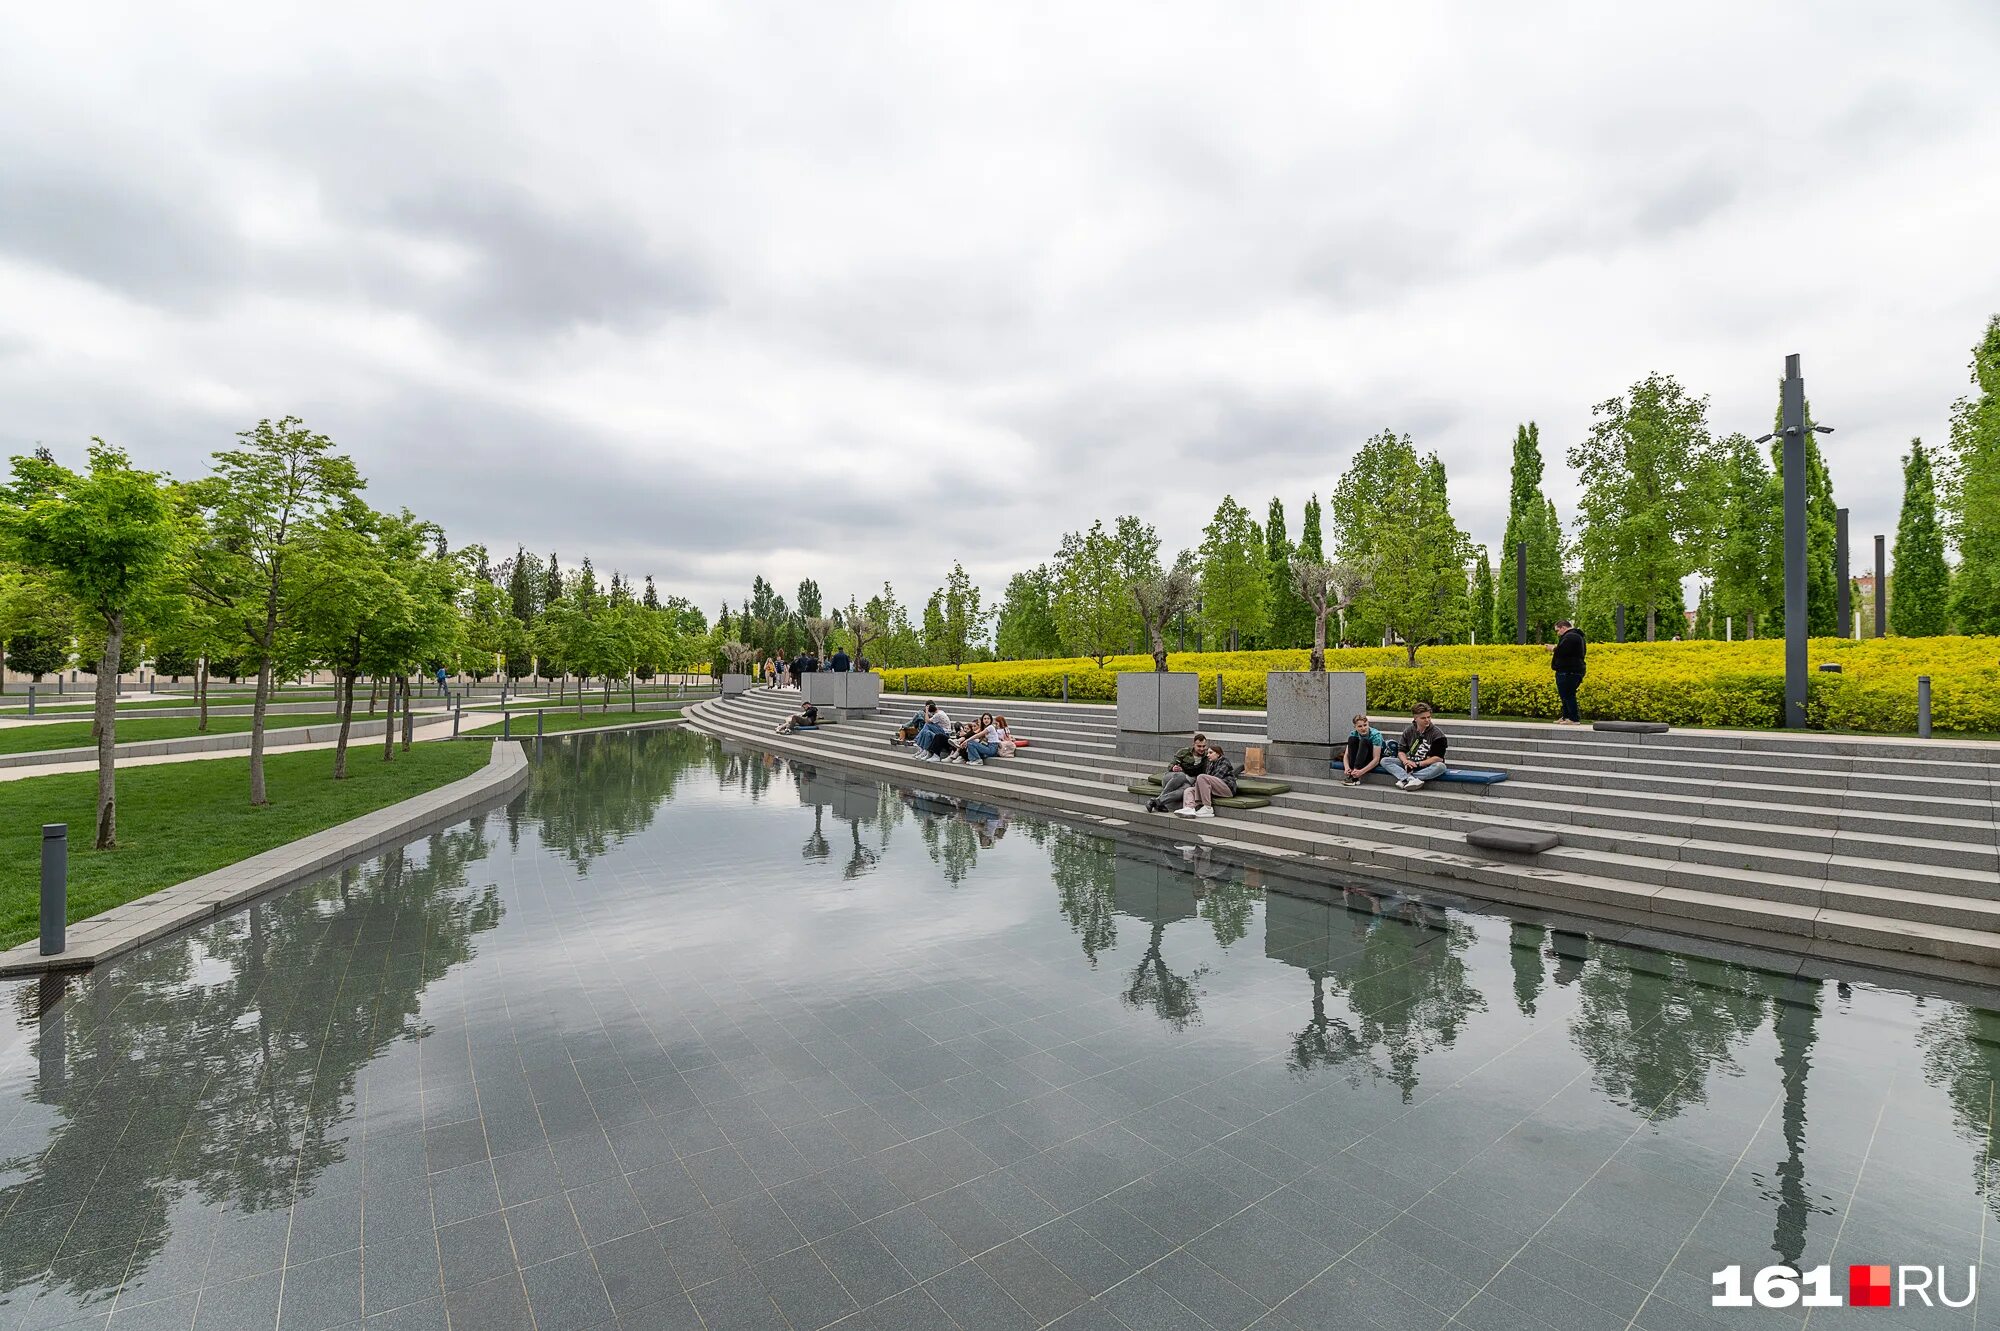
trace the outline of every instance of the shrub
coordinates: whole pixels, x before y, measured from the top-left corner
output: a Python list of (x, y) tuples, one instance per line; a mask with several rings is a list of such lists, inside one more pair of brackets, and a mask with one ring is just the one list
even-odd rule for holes
[[(1933, 679), (1933, 727), (1940, 731), (2000, 732), (2000, 637), (1934, 637), (1812, 641), (1811, 663), (1838, 662), (1842, 673), (1814, 673), (1809, 685), (1808, 718), (1817, 727), (1861, 732), (1908, 733), (1915, 729), (1917, 675)], [(1586, 717), (1658, 721), (1680, 726), (1765, 728), (1779, 724), (1783, 703), (1783, 643), (1774, 639), (1753, 642), (1601, 643), (1592, 645), (1579, 703)], [(1553, 719), (1560, 710), (1544, 646), (1483, 645), (1422, 648), (1415, 668), (1404, 665), (1401, 648), (1329, 649), (1328, 669), (1365, 671), (1369, 708), (1394, 715), (1422, 700), (1447, 713), (1467, 710), (1471, 677), (1479, 677), (1483, 713)], [(1152, 669), (1150, 656), (1110, 657), (1102, 670), (1088, 658), (884, 670), (887, 686), (944, 697), (964, 697), (969, 676), (975, 697), (1052, 699), (1062, 696), (1065, 674), (1072, 700), (1114, 700), (1117, 673)], [(1221, 675), (1226, 705), (1264, 706), (1267, 672), (1307, 669), (1307, 651), (1172, 653), (1169, 668), (1198, 673), (1204, 706), (1213, 704), (1216, 675)]]

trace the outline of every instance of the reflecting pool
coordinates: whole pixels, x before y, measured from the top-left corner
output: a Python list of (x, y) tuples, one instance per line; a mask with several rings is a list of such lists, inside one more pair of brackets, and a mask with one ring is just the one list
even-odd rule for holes
[(0, 986), (0, 1329), (69, 1327), (754, 1328), (1360, 1328), (1973, 1326), (1974, 1309), (1714, 1309), (1713, 1272), (1797, 1266), (1899, 1263), (1943, 1266), (1958, 1298), (1995, 1208), (1991, 1128), (2000, 1016), (1951, 998), (1785, 977), (1724, 961), (1623, 948), (1577, 933), (1363, 885), (1331, 886), (736, 749), (662, 730), (551, 741), (513, 804), (137, 953), (80, 982)]

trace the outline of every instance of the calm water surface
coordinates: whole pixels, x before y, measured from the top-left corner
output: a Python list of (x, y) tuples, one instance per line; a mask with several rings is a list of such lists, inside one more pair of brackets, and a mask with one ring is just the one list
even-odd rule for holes
[(0, 1329), (59, 1327), (670, 1327), (1205, 1328), (1436, 1327), (1971, 1326), (1975, 1311), (1713, 1311), (1710, 1273), (1728, 1264), (1946, 1263), (1960, 1286), (1993, 1214), (1991, 1124), (2000, 1017), (1961, 1003), (1657, 953), (1385, 893), (1317, 885), (728, 748), (688, 733), (656, 732), (554, 741), (511, 806), (146, 950), (81, 983), (0, 987)]

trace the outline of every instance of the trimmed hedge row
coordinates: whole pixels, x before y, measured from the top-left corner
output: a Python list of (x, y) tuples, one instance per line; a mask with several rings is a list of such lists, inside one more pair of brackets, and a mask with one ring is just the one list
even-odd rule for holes
[[(1916, 676), (1931, 677), (1933, 726), (1937, 731), (2000, 732), (2000, 638), (1976, 637), (1812, 642), (1812, 661), (1840, 663), (1841, 673), (1814, 673), (1809, 686), (1808, 717), (1815, 726), (1846, 731), (1907, 734), (1916, 728)], [(1768, 640), (1731, 644), (1714, 642), (1597, 644), (1590, 647), (1590, 668), (1578, 698), (1586, 719), (1648, 720), (1689, 727), (1773, 727), (1781, 720), (1783, 701), (1782, 642)], [(1366, 671), (1370, 709), (1399, 714), (1421, 700), (1449, 713), (1467, 710), (1471, 677), (1479, 676), (1482, 713), (1553, 718), (1560, 710), (1545, 646), (1425, 647), (1413, 669), (1401, 648), (1329, 650), (1328, 669)], [(1066, 675), (1072, 700), (1114, 700), (1118, 672), (1152, 669), (1150, 656), (1111, 657), (1102, 669), (1089, 659), (985, 663), (884, 672), (889, 687), (962, 697), (969, 675), (975, 697), (1061, 698)], [(1203, 705), (1213, 705), (1216, 675), (1222, 676), (1225, 705), (1262, 707), (1268, 671), (1306, 669), (1307, 652), (1280, 651), (1170, 654), (1169, 667), (1201, 675)]]

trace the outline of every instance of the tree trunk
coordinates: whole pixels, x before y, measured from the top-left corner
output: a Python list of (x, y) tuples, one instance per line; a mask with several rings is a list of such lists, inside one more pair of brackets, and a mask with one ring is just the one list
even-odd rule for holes
[(1310, 658), (1310, 671), (1314, 673), (1324, 673), (1326, 666), (1325, 656), (1327, 609), (1321, 606), (1316, 613), (1314, 640)]
[(268, 603), (264, 634), (260, 646), (260, 664), (253, 706), (249, 767), (250, 779), (250, 801), (253, 807), (268, 805), (264, 765), (265, 721), (273, 680), (272, 652), (275, 644), (276, 608), (276, 586), (274, 581)]
[[(414, 731), (412, 692), (406, 680), (403, 686), (403, 730), (405, 737), (402, 741), (403, 752), (407, 752), (411, 745), (410, 736)], [(394, 728), (392, 717), (392, 730)]]
[(1418, 644), (1414, 639), (1406, 638), (1404, 644), (1407, 654), (1407, 665), (1414, 668), (1417, 663), (1417, 656)]
[(1657, 624), (1657, 606), (1649, 601), (1646, 617), (1646, 642), (1651, 643), (1656, 642)]
[(636, 671), (628, 673), (628, 688), (630, 700), (630, 710), (635, 714), (637, 710), (636, 701)]
[(340, 713), (340, 723), (332, 778), (337, 781), (347, 779), (347, 759), (355, 696), (356, 672), (342, 672), (336, 674), (337, 707)]
[(208, 704), (209, 658), (205, 652), (198, 659), (196, 681), (196, 687), (198, 716), (197, 733), (206, 733), (208, 726)]
[(104, 654), (99, 661), (95, 692), (94, 727), (96, 734), (98, 765), (97, 813), (95, 847), (101, 850), (114, 848), (116, 844), (115, 799), (115, 713), (118, 691), (117, 668), (121, 660), (124, 623), (122, 612), (107, 617)]
[(5, 659), (5, 641), (0, 641), (0, 695), (5, 693)]
[(393, 761), (395, 737), (395, 702), (399, 679), (392, 675), (387, 679), (388, 691), (388, 705), (386, 710), (382, 761), (387, 762)]

